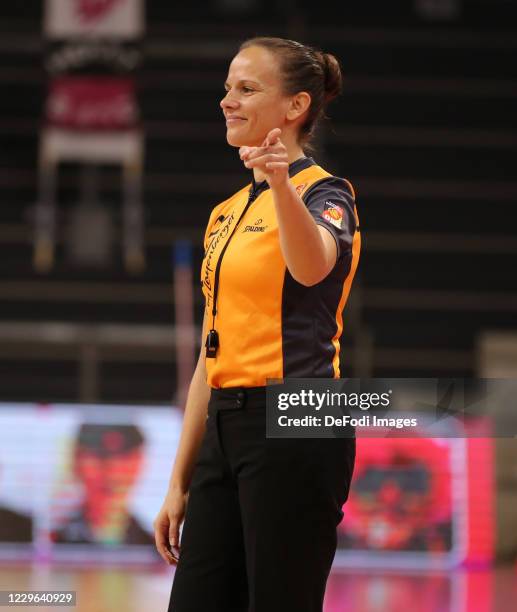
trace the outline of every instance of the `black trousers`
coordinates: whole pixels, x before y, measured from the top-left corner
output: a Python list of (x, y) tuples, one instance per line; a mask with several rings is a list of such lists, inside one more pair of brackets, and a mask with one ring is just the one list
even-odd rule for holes
[(182, 534), (180, 559), (175, 572), (168, 612), (321, 612), (327, 580), (335, 554), (337, 542), (336, 528), (343, 516), (341, 508), (348, 496), (355, 458), (355, 438), (321, 439), (288, 439), (266, 438), (266, 396), (264, 387), (212, 389), (208, 409), (207, 426), (193, 473)]

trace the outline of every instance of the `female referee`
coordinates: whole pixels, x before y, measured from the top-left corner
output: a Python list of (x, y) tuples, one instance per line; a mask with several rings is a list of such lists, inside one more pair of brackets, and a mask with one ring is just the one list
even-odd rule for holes
[(287, 39), (257, 37), (243, 43), (230, 65), (221, 106), (226, 121), (228, 145), (239, 148), (240, 159), (253, 174), (251, 183), (213, 209), (205, 234), (201, 280), (206, 302), (203, 324), (202, 348), (188, 393), (181, 436), (166, 498), (154, 522), (156, 546), (166, 563), (177, 564), (168, 612), (321, 612), (327, 580), (337, 545), (336, 528), (343, 516), (342, 507), (347, 498), (355, 460), (355, 438), (313, 439), (265, 438), (266, 379), (291, 378), (338, 378), (342, 313), (358, 263), (360, 239), (353, 189), (348, 181), (332, 176), (303, 153), (326, 106), (341, 90), (340, 67), (335, 57)]

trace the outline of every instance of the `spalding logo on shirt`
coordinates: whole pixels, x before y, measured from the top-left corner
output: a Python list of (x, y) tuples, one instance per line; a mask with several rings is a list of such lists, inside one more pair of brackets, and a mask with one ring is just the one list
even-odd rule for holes
[(338, 228), (342, 228), (343, 210), (340, 206), (335, 204), (330, 201), (325, 201), (324, 209), (321, 216), (327, 221), (331, 223)]

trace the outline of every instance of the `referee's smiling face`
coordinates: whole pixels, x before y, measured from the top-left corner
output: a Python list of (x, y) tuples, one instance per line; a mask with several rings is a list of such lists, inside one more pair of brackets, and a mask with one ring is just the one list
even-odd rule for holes
[(283, 95), (280, 71), (277, 59), (269, 50), (258, 46), (253, 46), (244, 49), (235, 56), (230, 65), (225, 85), (226, 94), (220, 104), (226, 120), (228, 143), (233, 146), (260, 146), (270, 130), (276, 127), (285, 130), (290, 99)]

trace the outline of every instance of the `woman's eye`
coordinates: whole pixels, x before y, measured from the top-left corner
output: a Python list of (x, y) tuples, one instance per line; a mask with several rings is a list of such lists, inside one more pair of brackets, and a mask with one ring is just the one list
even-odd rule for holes
[[(246, 93), (250, 93), (254, 91), (254, 89), (250, 87), (245, 86), (241, 86), (241, 91), (246, 94)], [(225, 88), (224, 91), (225, 95), (226, 94), (230, 91), (230, 88)]]

